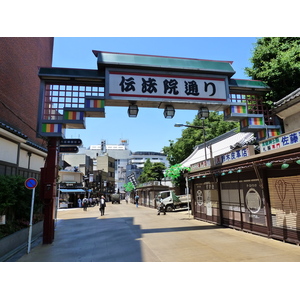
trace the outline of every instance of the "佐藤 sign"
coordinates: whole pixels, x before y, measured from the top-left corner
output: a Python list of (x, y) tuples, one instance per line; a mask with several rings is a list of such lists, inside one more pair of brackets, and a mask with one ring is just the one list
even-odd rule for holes
[(270, 139), (260, 142), (260, 149), (261, 153), (264, 152), (280, 148), (293, 145), (298, 144), (300, 143), (300, 131), (298, 130), (299, 131), (292, 132)]

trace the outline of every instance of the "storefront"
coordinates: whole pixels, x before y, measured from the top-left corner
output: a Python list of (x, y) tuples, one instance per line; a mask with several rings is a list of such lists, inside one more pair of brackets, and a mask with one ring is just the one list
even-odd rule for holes
[(213, 223), (293, 243), (300, 244), (300, 170), (299, 161), (300, 153), (296, 146), (284, 149), (277, 149), (277, 151), (251, 156), (241, 161), (237, 160), (209, 170), (204, 170), (189, 174), (190, 182), (192, 189), (192, 202), (194, 218)]

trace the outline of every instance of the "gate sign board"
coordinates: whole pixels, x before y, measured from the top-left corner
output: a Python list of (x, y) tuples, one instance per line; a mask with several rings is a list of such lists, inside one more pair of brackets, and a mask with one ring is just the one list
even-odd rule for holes
[(108, 71), (108, 78), (109, 88), (106, 98), (110, 99), (114, 98), (123, 99), (146, 98), (155, 98), (159, 100), (164, 99), (202, 100), (227, 101), (227, 92), (225, 78), (216, 77), (204, 75), (200, 76), (175, 75), (152, 73), (122, 72), (120, 71)]

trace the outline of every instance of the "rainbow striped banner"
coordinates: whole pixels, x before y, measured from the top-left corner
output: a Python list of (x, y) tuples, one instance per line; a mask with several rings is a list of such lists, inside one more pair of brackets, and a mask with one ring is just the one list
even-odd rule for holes
[(263, 118), (259, 117), (251, 117), (249, 118), (248, 119), (248, 124), (251, 125), (264, 125)]
[(241, 128), (247, 127), (248, 125), (248, 119), (246, 118), (240, 121)]
[(42, 123), (42, 132), (47, 133), (61, 133), (62, 131), (62, 124), (48, 124), (44, 123), (43, 125)]
[(83, 120), (84, 118), (84, 112), (68, 111), (64, 111), (64, 119), (67, 120)]
[(266, 130), (264, 129), (265, 130), (261, 130), (256, 133), (256, 136), (258, 140), (265, 139), (266, 137)]
[(86, 99), (85, 102), (85, 108), (104, 108), (105, 106), (105, 100), (100, 100)]
[(281, 134), (281, 130), (279, 129), (268, 129), (268, 137), (273, 137), (277, 136)]
[(225, 109), (224, 112), (224, 116), (226, 116), (230, 115), (230, 107), (229, 107)]
[(246, 106), (231, 106), (231, 113), (241, 113), (246, 114)]

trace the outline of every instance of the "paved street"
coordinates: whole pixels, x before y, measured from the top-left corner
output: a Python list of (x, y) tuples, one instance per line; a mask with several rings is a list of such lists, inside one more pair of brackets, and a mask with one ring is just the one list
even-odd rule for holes
[(31, 252), (22, 256), (18, 261), (23, 262), (300, 262), (300, 250), (299, 246), (265, 238), (251, 234), (217, 226), (212, 224), (195, 220), (189, 215), (187, 210), (169, 213), (158, 216), (155, 209), (140, 206), (137, 208), (132, 204), (121, 201), (121, 204), (115, 204), (107, 203), (106, 211), (104, 216), (100, 216), (99, 207), (92, 207), (85, 211), (79, 208), (59, 210), (54, 242), (50, 245), (44, 245), (40, 244), (32, 248)]

